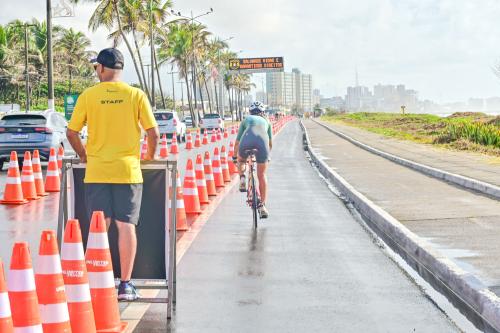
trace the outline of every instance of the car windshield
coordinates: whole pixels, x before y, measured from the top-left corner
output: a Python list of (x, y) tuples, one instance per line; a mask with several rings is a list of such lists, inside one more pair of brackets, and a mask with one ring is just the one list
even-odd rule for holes
[(165, 120), (171, 120), (173, 118), (173, 114), (171, 113), (155, 113), (154, 115), (156, 120), (158, 121)]
[(203, 116), (203, 119), (212, 119), (219, 118), (221, 117), (217, 114), (207, 114)]
[(8, 115), (3, 117), (0, 121), (0, 126), (24, 126), (41, 125), (45, 125), (46, 121), (46, 117), (39, 115)]

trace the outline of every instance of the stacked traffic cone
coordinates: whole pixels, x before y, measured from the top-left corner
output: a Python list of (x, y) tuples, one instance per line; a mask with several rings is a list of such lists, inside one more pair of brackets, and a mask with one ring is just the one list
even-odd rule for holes
[(196, 176), (196, 182), (200, 204), (208, 204), (209, 202), (208, 194), (206, 184), (203, 162), (201, 154), (198, 154), (196, 158), (195, 172)]
[(160, 158), (167, 158), (168, 156), (168, 148), (166, 134), (163, 134), (162, 139), (161, 137), (160, 148)]
[(223, 136), (224, 139), (227, 139), (228, 137), (228, 130), (225, 130)]
[[(183, 191), (181, 182), (179, 172), (177, 172), (176, 183), (176, 190), (177, 194), (176, 203), (176, 230), (181, 231), (185, 231), (189, 229), (187, 224), (187, 220), (183, 196)], [(173, 198), (173, 189), (171, 184), (169, 190), (169, 198)], [(171, 200), (168, 201), (169, 213), (169, 221), (171, 222), (170, 216), (171, 208)]]
[(21, 178), (22, 180), (22, 185), (23, 195), (25, 199), (31, 200), (35, 200), (41, 198), (37, 194), (31, 159), (31, 155), (29, 151), (25, 151), (24, 158)]
[(236, 165), (233, 161), (233, 156), (235, 156), (234, 148), (234, 144), (233, 141), (230, 141), (229, 147), (228, 160), (229, 171), (231, 175), (238, 174), (237, 166)]
[(232, 126), (231, 129), (231, 135), (235, 135), (236, 133), (235, 126)]
[(204, 131), (202, 142), (202, 145), (207, 145), (209, 143), (208, 140), (208, 136), (207, 131)]
[(171, 148), (170, 153), (173, 154), (178, 154), (179, 152), (177, 142), (177, 135), (175, 131), (172, 135)]
[(24, 204), (29, 201), (24, 198), (19, 170), (17, 155), (16, 151), (12, 151), (10, 158), (9, 166), (3, 199), (0, 203), (5, 204)]
[(7, 280), (9, 299), (11, 307), (13, 325), (16, 332), (27, 332), (42, 333), (41, 319), (36, 290), (35, 289), (35, 280), (32, 266), (32, 262), (29, 248), (27, 242), (20, 242), (14, 244), (8, 276)]
[(215, 185), (217, 188), (226, 186), (224, 184), (224, 180), (221, 167), (221, 163), (219, 155), (219, 151), (218, 147), (215, 147), (212, 162), (212, 166)]
[(72, 333), (96, 333), (94, 313), (92, 307), (87, 271), (85, 263), (85, 259), (80, 226), (78, 220), (68, 220), (65, 230), (63, 243), (61, 250), (61, 261), (63, 277), (66, 290), (67, 300)]
[(213, 143), (217, 142), (217, 136), (215, 130), (212, 130), (211, 139), (211, 143)]
[(39, 305), (43, 328), (44, 332), (64, 333), (71, 332), (71, 328), (69, 320), (69, 316), (61, 265), (55, 231), (47, 230), (42, 232), (39, 249), (39, 256), (36, 265), (36, 269), (35, 280)]
[(187, 214), (197, 214), (201, 213), (200, 201), (199, 200), (197, 187), (195, 174), (192, 161), (192, 160), (188, 158), (184, 180), (183, 188), (183, 192), (185, 205), (185, 209)]
[(51, 148), (50, 150), (50, 154), (48, 166), (46, 175), (45, 186), (45, 190), (48, 192), (59, 192), (60, 190), (60, 179), (58, 170), (57, 163), (55, 148)]
[(0, 332), (5, 333), (13, 333), (14, 331), (11, 313), (10, 306), (9, 297), (7, 291), (7, 287), (4, 272), (4, 268), (2, 260), (0, 258)]
[(188, 150), (191, 150), (193, 147), (192, 137), (190, 132), (188, 132), (187, 135), (186, 142), (186, 146), (184, 147)]
[(220, 129), (217, 129), (216, 134), (217, 141), (221, 141), (222, 139), (222, 137)]
[(60, 178), (62, 174), (63, 159), (64, 155), (64, 149), (61, 145), (58, 149), (57, 158), (57, 162), (59, 173)]
[(147, 137), (145, 136), (142, 143), (141, 148), (141, 154), (140, 159), (143, 160), (146, 158), (148, 148)]
[(230, 182), (231, 180), (227, 158), (226, 149), (224, 145), (222, 145), (221, 149), (221, 153), (220, 157), (222, 174), (224, 182)]
[(44, 184), (42, 171), (39, 153), (39, 151), (34, 149), (32, 163), (33, 173), (35, 184), (36, 192), (38, 196), (45, 196), (49, 194), (45, 192), (45, 186)]
[(201, 147), (201, 143), (199, 130), (198, 132), (197, 130), (195, 138), (194, 147), (197, 148)]
[(212, 169), (212, 163), (209, 152), (207, 151), (204, 156), (204, 166), (205, 178), (206, 182), (207, 194), (210, 196), (216, 196), (217, 194), (216, 189), (213, 172)]
[(117, 300), (117, 293), (115, 288), (113, 270), (104, 214), (102, 211), (97, 211), (92, 214), (90, 229), (85, 256), (85, 260), (88, 273), (91, 297), (97, 332), (121, 332), (125, 329), (126, 324), (120, 322), (120, 315)]

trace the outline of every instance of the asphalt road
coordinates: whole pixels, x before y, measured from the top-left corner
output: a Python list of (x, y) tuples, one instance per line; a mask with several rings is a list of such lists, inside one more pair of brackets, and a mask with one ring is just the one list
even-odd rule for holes
[[(379, 247), (320, 178), (305, 158), (302, 148), (302, 133), (296, 121), (285, 128), (276, 140), (269, 172), (270, 193), (268, 203), (270, 218), (262, 222), (256, 232), (252, 229), (250, 209), (245, 205), (245, 197), (235, 189), (222, 203), (202, 230), (182, 259), (178, 267), (178, 288), (176, 312), (168, 330), (174, 332), (455, 332), (459, 331), (449, 319), (393, 261)], [(167, 325), (164, 312), (166, 306), (154, 304), (146, 314), (134, 332), (164, 332)]]

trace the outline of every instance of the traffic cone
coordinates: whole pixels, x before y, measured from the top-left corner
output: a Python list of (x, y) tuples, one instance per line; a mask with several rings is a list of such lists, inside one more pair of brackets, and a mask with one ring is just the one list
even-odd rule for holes
[(64, 155), (64, 149), (61, 145), (58, 149), (57, 156), (57, 162), (59, 173), (60, 178), (62, 174), (63, 159)]
[(66, 292), (69, 315), (72, 333), (96, 333), (94, 313), (92, 307), (87, 271), (85, 263), (85, 259), (80, 226), (78, 220), (68, 220), (65, 230), (61, 251), (61, 259), (62, 271)]
[(235, 156), (234, 148), (234, 144), (233, 141), (230, 141), (229, 147), (228, 160), (229, 171), (231, 175), (238, 174), (237, 166), (236, 165), (233, 161), (233, 156)]
[(220, 129), (217, 129), (216, 134), (217, 141), (221, 141), (222, 139), (222, 137)]
[(45, 196), (49, 194), (45, 192), (45, 186), (44, 184), (42, 171), (40, 159), (39, 152), (38, 150), (34, 150), (33, 154), (32, 163), (33, 173), (35, 184), (36, 192), (38, 196)]
[(196, 176), (196, 182), (200, 204), (207, 204), (210, 202), (209, 201), (206, 182), (203, 163), (201, 154), (198, 154), (196, 158), (195, 172)]
[(212, 162), (212, 167), (214, 178), (215, 185), (217, 188), (226, 186), (224, 184), (224, 180), (222, 172), (220, 159), (219, 154), (219, 148), (215, 146)]
[(24, 155), (24, 158), (21, 178), (22, 182), (22, 186), (23, 194), (24, 198), (30, 200), (35, 200), (41, 198), (37, 194), (31, 159), (31, 153), (27, 150)]
[(217, 195), (213, 172), (212, 169), (212, 163), (209, 152), (207, 151), (206, 150), (204, 157), (204, 166), (205, 178), (206, 182), (207, 194), (210, 196), (215, 196)]
[(7, 280), (9, 299), (11, 307), (13, 325), (16, 332), (27, 332), (42, 333), (42, 328), (41, 319), (36, 290), (35, 289), (35, 280), (32, 266), (32, 262), (29, 248), (27, 242), (19, 242), (14, 244), (8, 276)]
[(3, 199), (0, 203), (5, 204), (14, 204), (12, 205), (24, 204), (29, 201), (24, 198), (22, 189), (21, 178), (19, 172), (19, 168), (18, 164), (17, 153), (12, 150), (10, 158), (9, 166)]
[(126, 323), (121, 323), (119, 310), (117, 300), (117, 293), (115, 288), (113, 270), (104, 214), (102, 211), (97, 211), (92, 214), (90, 229), (85, 256), (85, 260), (88, 273), (92, 304), (97, 332), (122, 332), (126, 327)]
[(223, 136), (224, 139), (227, 139), (228, 137), (228, 132), (229, 131), (225, 130)]
[(211, 143), (213, 143), (217, 142), (217, 136), (215, 130), (212, 130), (211, 139)]
[[(181, 231), (185, 231), (189, 229), (187, 224), (187, 220), (183, 196), (183, 191), (181, 182), (179, 172), (177, 172), (176, 183), (177, 188), (176, 190), (177, 194), (176, 205), (176, 223), (177, 227), (176, 230)], [(172, 184), (169, 187), (169, 197), (172, 198), (173, 191)], [(169, 221), (171, 222), (170, 216), (171, 208), (171, 202), (172, 201), (168, 200), (169, 214)]]
[(143, 160), (144, 160), (147, 154), (148, 147), (147, 138), (145, 135), (141, 146), (141, 154), (140, 159)]
[(177, 135), (175, 131), (172, 135), (171, 149), (170, 152), (172, 154), (178, 154), (179, 152), (177, 142)]
[(50, 150), (50, 154), (48, 166), (46, 175), (45, 186), (45, 190), (48, 192), (59, 192), (60, 190), (60, 179), (58, 170), (57, 163), (55, 148), (51, 148)]
[(9, 298), (7, 291), (7, 287), (4, 272), (3, 262), (0, 258), (0, 332), (5, 333), (13, 333), (14, 331), (11, 313)]
[(227, 158), (226, 149), (224, 145), (222, 145), (221, 150), (220, 160), (221, 162), (221, 168), (224, 182), (230, 182), (231, 180)]
[(167, 134), (163, 134), (160, 144), (160, 158), (162, 158), (164, 159), (168, 157), (168, 147), (166, 135)]
[(197, 148), (201, 147), (200, 133), (197, 131), (195, 138), (194, 147)]
[(197, 187), (195, 173), (193, 167), (192, 159), (188, 159), (186, 169), (184, 180), (183, 188), (183, 192), (185, 205), (185, 209), (187, 214), (197, 214), (201, 213), (200, 201), (199, 200)]
[(208, 143), (208, 136), (207, 131), (204, 131), (202, 142), (202, 145), (207, 145)]
[(39, 249), (39, 256), (36, 264), (35, 275), (35, 279), (37, 294), (43, 329), (44, 332), (63, 333), (71, 333), (71, 328), (67, 303), (60, 259), (55, 231), (50, 230), (46, 230), (42, 232)]
[(193, 147), (192, 137), (190, 132), (188, 132), (187, 135), (186, 142), (186, 146), (184, 147), (188, 150), (191, 150)]
[(236, 131), (235, 126), (232, 126), (231, 129), (231, 135), (235, 135), (236, 133)]

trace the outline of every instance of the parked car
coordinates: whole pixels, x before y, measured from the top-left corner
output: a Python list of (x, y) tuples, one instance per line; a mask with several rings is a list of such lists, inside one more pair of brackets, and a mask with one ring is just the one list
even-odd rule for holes
[(177, 133), (177, 138), (179, 142), (186, 141), (186, 123), (181, 122), (176, 112), (172, 111), (163, 110), (159, 110), (154, 113), (154, 115), (159, 127), (159, 131), (161, 135), (166, 134), (168, 138), (171, 138), (174, 131)]
[(200, 121), (200, 126), (202, 134), (205, 130), (219, 129), (224, 132), (224, 121), (220, 116), (220, 115), (216, 113), (212, 113), (210, 114), (205, 114), (201, 120)]
[(66, 137), (67, 122), (63, 115), (51, 110), (41, 112), (30, 112), (26, 113), (12, 112), (5, 114), (0, 121), (0, 171), (5, 162), (9, 161), (11, 151), (16, 151), (20, 162), (23, 158), (25, 151), (32, 151), (38, 148), (41, 161), (48, 161), (50, 153), (50, 148), (56, 148), (69, 146)]
[(185, 126), (193, 127), (193, 123), (192, 118), (191, 116), (185, 116), (183, 122), (187, 125)]

